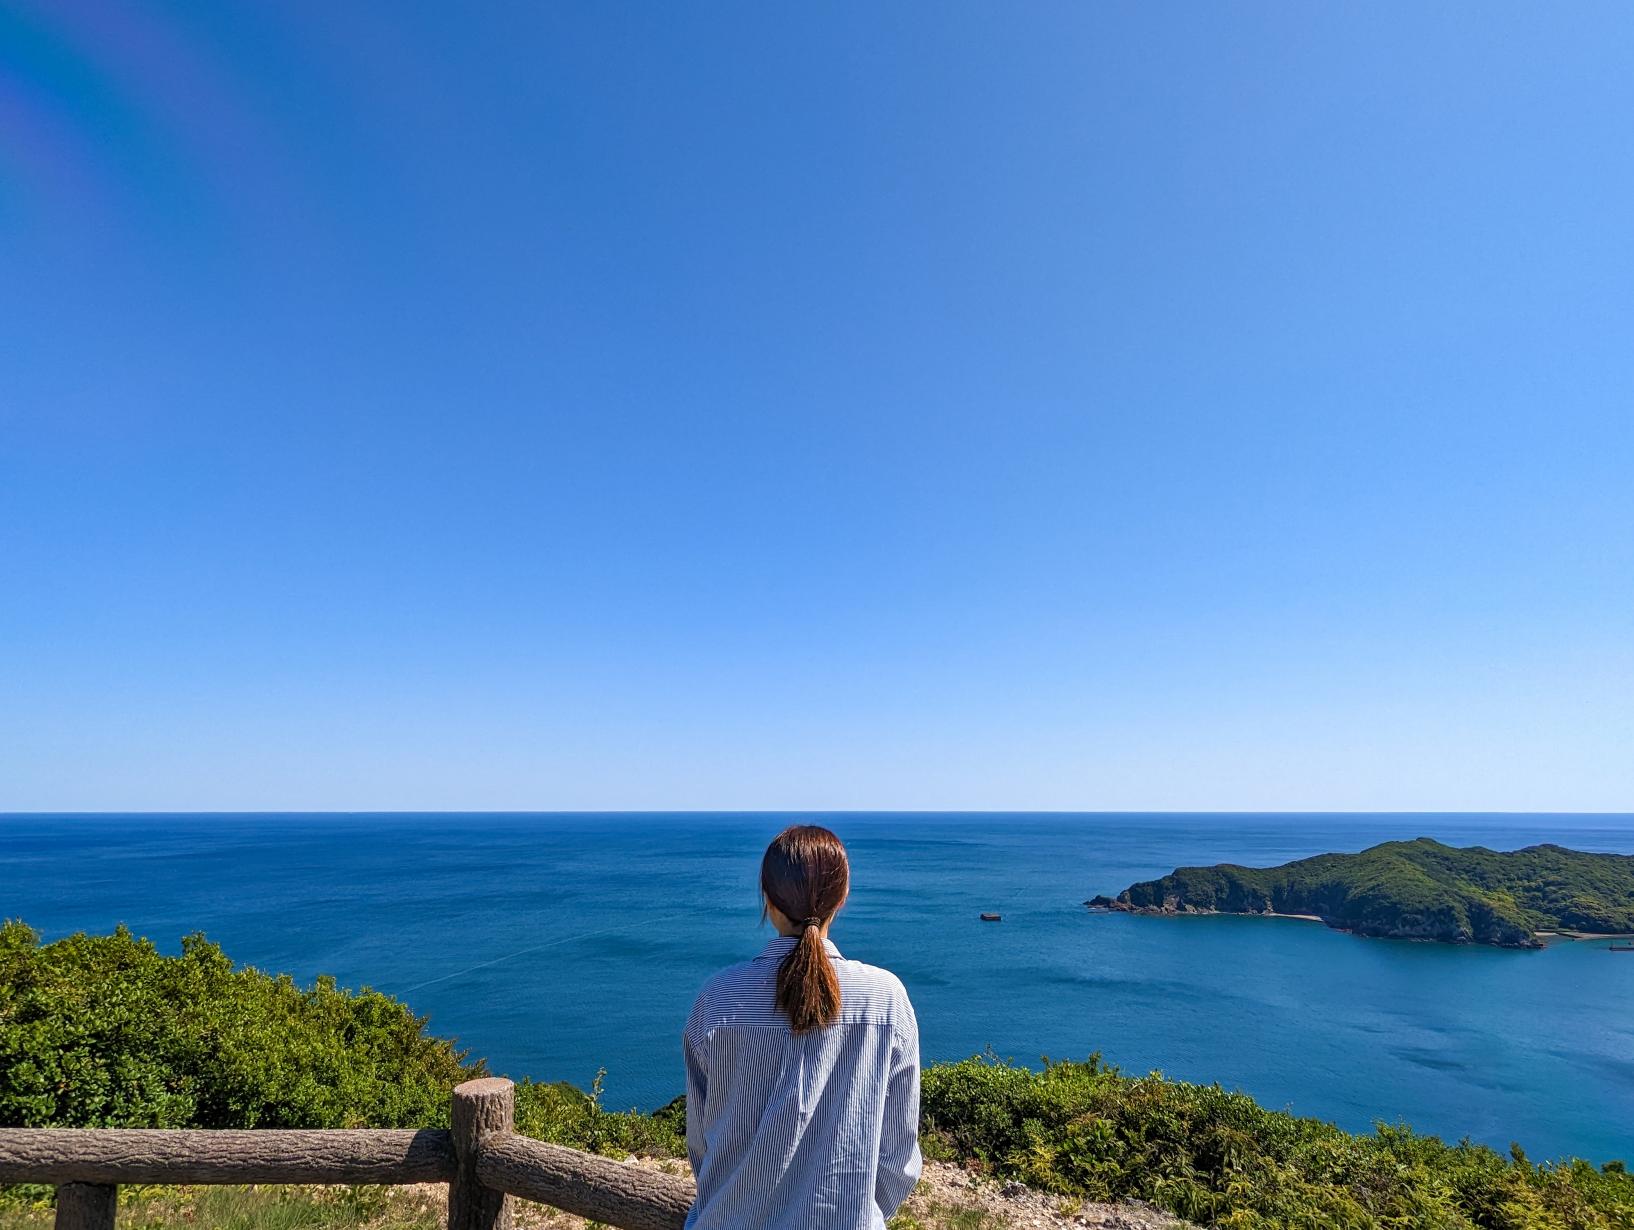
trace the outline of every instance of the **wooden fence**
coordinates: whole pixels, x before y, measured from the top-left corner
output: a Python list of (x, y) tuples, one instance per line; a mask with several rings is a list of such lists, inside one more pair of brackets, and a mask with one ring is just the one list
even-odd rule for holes
[(540, 1202), (623, 1230), (680, 1230), (695, 1193), (691, 1181), (514, 1134), (514, 1086), (510, 1080), (491, 1078), (465, 1082), (453, 1091), (450, 1130), (278, 1130), (0, 1129), (0, 1182), (57, 1185), (56, 1230), (113, 1230), (119, 1183), (208, 1184), (355, 1184), (448, 1183), (448, 1230), (510, 1230), (512, 1196)]

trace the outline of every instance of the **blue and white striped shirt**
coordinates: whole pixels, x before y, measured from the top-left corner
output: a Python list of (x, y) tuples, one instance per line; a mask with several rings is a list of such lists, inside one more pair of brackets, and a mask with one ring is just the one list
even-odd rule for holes
[(917, 1137), (920, 1083), (917, 1022), (902, 983), (889, 971), (842, 958), (838, 948), (824, 940), (841, 988), (840, 1015), (831, 1026), (796, 1035), (774, 1004), (777, 967), (796, 940), (777, 936), (753, 960), (730, 967), (710, 979), (699, 993), (686, 1025), (687, 1144), (699, 1194), (685, 1224), (691, 1230), (880, 1230), (916, 1185), (922, 1167)]

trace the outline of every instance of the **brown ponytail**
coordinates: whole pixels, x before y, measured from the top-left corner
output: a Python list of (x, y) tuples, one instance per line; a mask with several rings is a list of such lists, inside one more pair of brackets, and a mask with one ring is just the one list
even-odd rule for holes
[(843, 845), (831, 831), (817, 826), (795, 825), (778, 834), (764, 854), (761, 871), (761, 886), (767, 900), (801, 930), (795, 945), (778, 966), (775, 1004), (788, 1018), (796, 1034), (828, 1026), (839, 1016), (841, 990), (820, 933), (845, 900), (849, 881), (848, 861)]

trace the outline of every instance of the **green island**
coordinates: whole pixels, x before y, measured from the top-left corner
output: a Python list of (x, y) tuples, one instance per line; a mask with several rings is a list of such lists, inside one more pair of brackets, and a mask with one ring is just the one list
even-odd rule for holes
[[(924, 1071), (922, 1137), (926, 1156), (1058, 1196), (1147, 1204), (1199, 1225), (1239, 1230), (1426, 1227), (1435, 1230), (1627, 1230), (1634, 1225), (1634, 1178), (1619, 1161), (1531, 1161), (1517, 1144), (1506, 1153), (1383, 1124), (1367, 1135), (1270, 1109), (1224, 1088), (1123, 1073), (1093, 1057), (1030, 1068), (986, 1056), (930, 1066)], [(373, 990), (347, 991), (325, 977), (310, 986), (233, 963), (218, 946), (195, 934), (171, 957), (126, 930), (103, 936), (78, 934), (44, 945), (33, 930), (16, 921), (0, 927), (0, 1126), (147, 1127), (446, 1127), (451, 1086), (486, 1070), (399, 1001)], [(200, 1230), (318, 1230), (433, 1230), (440, 1221), (426, 1194), (409, 1188), (123, 1188), (122, 1225)], [(613, 1155), (641, 1155), (683, 1169), (685, 1105), (680, 1098), (651, 1113), (605, 1109), (598, 1091), (524, 1079), (517, 1087), (517, 1129), (537, 1138)], [(0, 1230), (42, 1230), (50, 1224), (52, 1188), (0, 1188)], [(974, 1230), (1006, 1223), (917, 1206), (893, 1220), (893, 1230)]]
[(1265, 869), (1226, 864), (1180, 868), (1158, 879), (1136, 883), (1114, 897), (1098, 896), (1085, 903), (1092, 908), (1154, 914), (1199, 914), (1222, 913), (1311, 917), (1359, 935), (1518, 947), (1541, 947), (1540, 934), (1619, 935), (1634, 933), (1634, 856), (1576, 851), (1548, 843), (1503, 853), (1480, 847), (1454, 848), (1426, 837), (1386, 843), (1355, 853), (1324, 854)]

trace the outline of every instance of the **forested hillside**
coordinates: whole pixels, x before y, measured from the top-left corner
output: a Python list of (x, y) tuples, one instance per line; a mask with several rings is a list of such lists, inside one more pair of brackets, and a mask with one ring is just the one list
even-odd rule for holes
[(1381, 844), (1355, 854), (1327, 854), (1266, 869), (1223, 864), (1209, 867), (1183, 867), (1158, 879), (1134, 884), (1113, 898), (1100, 896), (1087, 903), (1093, 907), (1155, 913), (1225, 913), (1313, 915), (1334, 926), (1366, 935), (1520, 947), (1539, 945), (1539, 930), (1634, 934), (1634, 856), (1578, 852), (1551, 843), (1503, 853), (1479, 847), (1453, 848), (1427, 838)]

